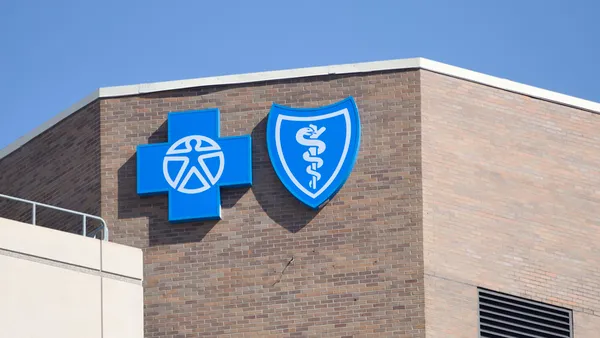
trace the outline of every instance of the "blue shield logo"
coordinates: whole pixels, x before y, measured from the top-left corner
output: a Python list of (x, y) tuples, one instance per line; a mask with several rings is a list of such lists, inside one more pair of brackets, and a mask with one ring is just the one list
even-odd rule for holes
[(353, 98), (349, 97), (339, 102), (325, 107), (307, 109), (286, 107), (274, 103), (271, 108), (267, 124), (267, 143), (270, 159), (277, 175), (287, 189), (298, 199), (305, 204), (315, 209), (321, 208), (340, 190), (352, 171), (358, 152), (360, 140), (360, 121), (357, 107)]

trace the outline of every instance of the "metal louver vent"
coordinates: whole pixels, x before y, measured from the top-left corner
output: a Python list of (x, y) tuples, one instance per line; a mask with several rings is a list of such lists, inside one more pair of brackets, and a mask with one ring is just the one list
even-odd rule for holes
[(479, 325), (480, 337), (491, 338), (572, 338), (572, 311), (570, 310), (546, 304), (483, 289), (479, 289)]

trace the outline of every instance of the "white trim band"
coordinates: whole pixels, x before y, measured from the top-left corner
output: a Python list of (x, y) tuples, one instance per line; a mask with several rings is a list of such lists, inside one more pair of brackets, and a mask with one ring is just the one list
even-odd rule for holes
[(484, 74), (422, 58), (405, 59), (316, 67), (221, 76), (133, 85), (100, 88), (43, 124), (0, 150), (0, 160), (8, 155), (65, 118), (99, 98), (118, 97), (181, 89), (199, 87), (237, 84), (308, 77), (335, 74), (346, 74), (409, 69), (423, 69), (504, 90), (533, 97), (551, 102), (598, 113), (600, 113), (600, 103), (586, 100)]

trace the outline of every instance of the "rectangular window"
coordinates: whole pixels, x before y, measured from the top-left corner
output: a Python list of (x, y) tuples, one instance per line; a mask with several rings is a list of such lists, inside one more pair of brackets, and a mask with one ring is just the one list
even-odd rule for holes
[(491, 338), (572, 338), (572, 311), (567, 309), (501, 293), (479, 288), (479, 325), (480, 337)]

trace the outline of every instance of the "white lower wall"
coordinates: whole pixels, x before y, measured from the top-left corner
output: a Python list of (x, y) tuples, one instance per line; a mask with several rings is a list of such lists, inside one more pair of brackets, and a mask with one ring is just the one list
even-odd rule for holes
[(101, 338), (101, 292), (100, 277), (13, 257), (0, 255), (0, 270), (2, 274), (0, 278), (0, 337), (29, 337)]
[[(141, 270), (143, 266), (141, 250), (110, 243), (102, 243), (98, 240), (39, 227), (0, 218), (0, 338), (143, 338), (143, 294)], [(109, 269), (101, 269), (104, 264)]]
[(143, 286), (121, 281), (107, 278), (103, 278), (103, 283), (103, 332), (104, 338), (121, 337), (143, 337), (144, 324), (143, 319)]

